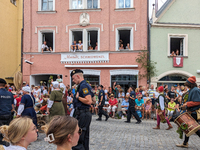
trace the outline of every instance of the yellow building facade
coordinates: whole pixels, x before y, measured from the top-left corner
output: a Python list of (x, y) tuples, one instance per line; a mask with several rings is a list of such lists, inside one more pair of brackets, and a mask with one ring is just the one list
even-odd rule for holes
[(23, 0), (0, 0), (0, 61), (0, 78), (4, 78), (9, 83), (13, 83), (13, 78), (15, 73), (19, 71), (21, 71), (21, 31), (23, 23)]

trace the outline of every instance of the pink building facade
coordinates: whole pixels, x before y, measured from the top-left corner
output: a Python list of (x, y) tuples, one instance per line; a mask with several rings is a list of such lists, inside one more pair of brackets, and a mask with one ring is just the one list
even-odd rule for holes
[[(24, 1), (24, 22), (23, 59), (34, 64), (30, 64), (24, 61), (23, 66), (23, 80), (31, 84), (37, 85), (43, 82), (47, 82), (50, 75), (54, 75), (54, 80), (59, 73), (63, 79), (63, 83), (66, 84), (72, 85), (70, 74), (71, 70), (76, 69), (82, 69), (86, 80), (90, 81), (92, 86), (101, 84), (107, 86), (111, 86), (115, 82), (116, 82), (126, 89), (131, 85), (137, 86), (140, 85), (146, 85), (147, 81), (146, 79), (139, 80), (138, 74), (142, 72), (139, 65), (136, 61), (136, 58), (139, 52), (147, 49), (147, 0), (66, 0), (32, 0), (28, 1)], [(81, 39), (82, 46), (82, 50), (72, 50), (71, 46), (74, 40), (78, 43)], [(42, 52), (42, 45), (45, 40), (47, 42), (47, 46), (52, 48), (52, 52)], [(126, 47), (129, 45), (130, 49)]]

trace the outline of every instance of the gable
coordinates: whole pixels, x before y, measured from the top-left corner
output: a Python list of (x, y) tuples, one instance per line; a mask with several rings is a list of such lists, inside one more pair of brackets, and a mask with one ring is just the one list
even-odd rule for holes
[[(158, 20), (155, 22), (160, 23), (175, 23), (180, 24), (178, 23), (187, 24), (200, 24), (200, 0), (168, 0), (166, 3), (167, 5), (164, 11), (163, 9), (162, 11), (158, 16)], [(159, 14), (159, 11), (158, 12)]]

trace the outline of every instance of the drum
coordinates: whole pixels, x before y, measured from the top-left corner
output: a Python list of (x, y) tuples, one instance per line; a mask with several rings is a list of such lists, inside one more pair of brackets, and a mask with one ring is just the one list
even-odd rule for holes
[(163, 113), (161, 109), (158, 109), (158, 112), (157, 112), (159, 116), (162, 123), (166, 123), (166, 119), (164, 114)]
[[(187, 112), (184, 113), (177, 117), (174, 121), (178, 126), (179, 128), (180, 126), (182, 130), (186, 135), (188, 137), (197, 132), (200, 128), (200, 126), (192, 116)], [(185, 128), (187, 129), (182, 129)]]

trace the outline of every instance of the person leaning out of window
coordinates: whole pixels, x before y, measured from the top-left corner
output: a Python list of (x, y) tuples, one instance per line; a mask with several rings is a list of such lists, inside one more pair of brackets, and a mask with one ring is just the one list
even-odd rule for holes
[(48, 47), (46, 41), (44, 41), (44, 43), (42, 45), (42, 54), (44, 51), (48, 51), (52, 52), (53, 51), (51, 47)]

